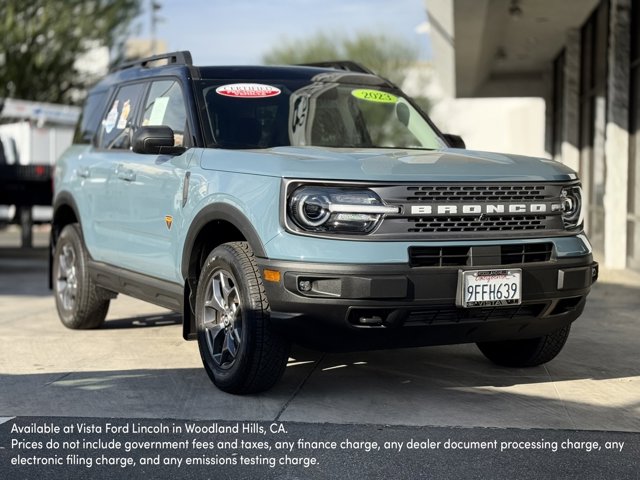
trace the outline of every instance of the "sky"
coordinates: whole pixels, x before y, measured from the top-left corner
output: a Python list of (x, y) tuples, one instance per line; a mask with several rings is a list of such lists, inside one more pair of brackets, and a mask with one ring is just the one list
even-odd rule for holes
[[(416, 33), (416, 28), (427, 20), (424, 0), (155, 0), (162, 5), (159, 15), (164, 20), (157, 25), (157, 38), (166, 41), (169, 51), (190, 50), (196, 65), (218, 65), (262, 63), (263, 55), (284, 40), (298, 40), (310, 36), (319, 31), (350, 36), (362, 31), (380, 31), (403, 40), (419, 49), (420, 59), (425, 60), (430, 57), (430, 47), (427, 35)], [(151, 0), (142, 0), (144, 12), (133, 22), (143, 37), (149, 36), (150, 16), (149, 12)]]

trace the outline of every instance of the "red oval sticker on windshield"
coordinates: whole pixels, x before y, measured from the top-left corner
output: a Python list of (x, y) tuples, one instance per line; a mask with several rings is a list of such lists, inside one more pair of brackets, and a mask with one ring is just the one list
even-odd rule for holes
[(239, 83), (235, 84), (230, 84), (221, 86), (216, 88), (216, 93), (227, 97), (244, 98), (263, 98), (276, 96), (280, 94), (281, 90), (273, 86), (263, 84), (251, 83)]

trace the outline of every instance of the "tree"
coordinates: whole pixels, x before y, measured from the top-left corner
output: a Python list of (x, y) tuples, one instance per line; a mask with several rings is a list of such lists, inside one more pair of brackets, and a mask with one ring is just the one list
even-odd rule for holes
[(78, 58), (97, 46), (106, 46), (111, 50), (121, 44), (131, 22), (140, 10), (140, 0), (0, 0), (0, 96), (59, 103), (70, 103), (97, 78), (89, 78), (77, 70), (75, 63)]
[(273, 49), (262, 58), (266, 64), (295, 64), (337, 60), (350, 60), (355, 61), (397, 84), (401, 84), (406, 69), (414, 64), (418, 58), (418, 50), (401, 39), (380, 33), (362, 32), (351, 38), (344, 36), (320, 32), (309, 38), (302, 40), (284, 41), (282, 45)]

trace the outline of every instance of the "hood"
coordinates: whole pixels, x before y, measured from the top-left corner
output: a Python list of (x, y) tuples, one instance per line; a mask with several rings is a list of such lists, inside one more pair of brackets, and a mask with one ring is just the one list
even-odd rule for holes
[(564, 181), (577, 179), (575, 171), (555, 161), (540, 158), (456, 149), (449, 149), (429, 151), (419, 150), (333, 148), (313, 147), (277, 147), (272, 149), (241, 151), (210, 149), (204, 151), (201, 161), (202, 168), (293, 178), (362, 181), (448, 181)]

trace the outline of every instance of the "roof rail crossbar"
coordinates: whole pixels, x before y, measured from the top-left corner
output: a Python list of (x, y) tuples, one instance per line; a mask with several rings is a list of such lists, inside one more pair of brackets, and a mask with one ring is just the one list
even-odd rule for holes
[(193, 65), (192, 58), (190, 51), (177, 51), (175, 52), (170, 52), (147, 57), (122, 63), (114, 67), (111, 71), (117, 71), (138, 66), (146, 69), (151, 63), (163, 60), (167, 60), (167, 64)]
[(362, 65), (356, 62), (348, 60), (338, 60), (336, 61), (332, 61), (316, 62), (300, 64), (298, 65), (303, 66), (329, 68), (367, 74), (374, 74), (374, 72)]

